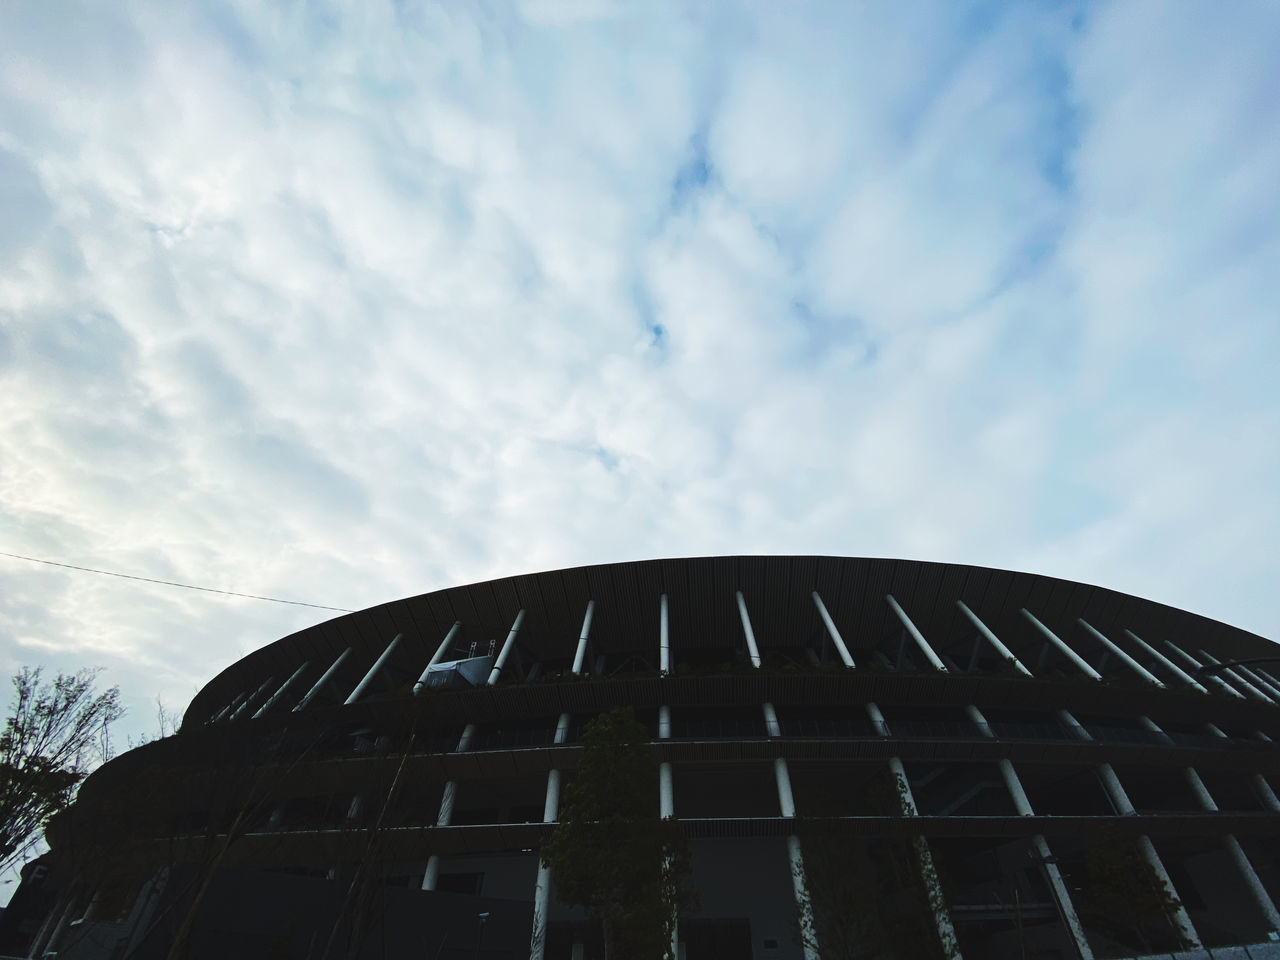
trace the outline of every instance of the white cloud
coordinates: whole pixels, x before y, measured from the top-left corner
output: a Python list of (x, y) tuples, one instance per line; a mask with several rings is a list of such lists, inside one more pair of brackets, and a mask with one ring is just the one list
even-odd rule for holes
[[(14, 52), (0, 69), (0, 549), (234, 590), (354, 607), (492, 575), (631, 557), (749, 551), (903, 555), (1026, 568), (1128, 589), (1280, 637), (1280, 611), (1266, 586), (1277, 573), (1280, 402), (1269, 384), (1280, 352), (1277, 157), (1272, 7), (987, 11), (949, 4), (791, 10), (536, 4), (515, 12), (366, 3), (322, 17), (247, 3), (202, 11), (141, 3), (42, 19), (34, 6), (0, 13)], [(147, 725), (155, 692), (176, 704), (236, 656), (325, 616), (317, 611), (214, 598), (1, 560), (0, 641), (8, 665), (104, 663)]]

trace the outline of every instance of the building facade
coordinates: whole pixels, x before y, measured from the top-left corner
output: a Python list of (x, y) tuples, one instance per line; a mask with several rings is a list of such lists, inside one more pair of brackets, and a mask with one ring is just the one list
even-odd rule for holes
[(337, 618), (265, 646), (227, 668), (195, 696), (178, 734), (116, 758), (87, 780), (74, 807), (49, 828), (50, 853), (30, 870), (0, 928), (0, 950), (31, 957), (466, 957), (589, 960), (600, 955), (599, 933), (589, 917), (561, 905), (538, 853), (578, 762), (580, 731), (596, 714), (627, 705), (650, 730), (661, 780), (654, 814), (677, 818), (689, 842), (697, 906), (677, 918), (676, 950), (686, 960), (817, 960), (830, 957), (1100, 958), (1157, 955), (1280, 957), (1280, 663), (1274, 643), (1224, 624), (1107, 589), (1027, 574), (950, 564), (828, 557), (727, 557), (644, 561), (539, 573), (446, 589)]

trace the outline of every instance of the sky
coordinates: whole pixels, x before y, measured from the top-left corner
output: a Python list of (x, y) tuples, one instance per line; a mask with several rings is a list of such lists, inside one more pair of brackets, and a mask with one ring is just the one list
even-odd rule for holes
[[(998, 566), (1101, 584), (1280, 637), (1280, 5), (1271, 2), (969, 3), (289, 2), (16, 2), (0, 5), (0, 552), (349, 609), (488, 578), (566, 566), (664, 556), (781, 552), (902, 557)], [(131, 709), (120, 737), (154, 733), (156, 697), (179, 714), (201, 684), (248, 652), (333, 613), (150, 585), (0, 557), (0, 669), (101, 667)]]

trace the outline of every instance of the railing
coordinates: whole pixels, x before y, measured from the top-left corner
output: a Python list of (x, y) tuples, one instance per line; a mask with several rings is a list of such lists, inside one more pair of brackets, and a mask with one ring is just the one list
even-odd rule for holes
[[(970, 721), (892, 720), (877, 725), (862, 717), (780, 719), (773, 735), (762, 720), (740, 718), (672, 720), (671, 741), (703, 740), (822, 739), (853, 740), (897, 739), (904, 740), (929, 740), (1081, 742), (1076, 734), (1062, 725), (993, 721), (986, 726), (991, 736)], [(1142, 729), (1085, 724), (1093, 742), (1102, 745), (1127, 744), (1145, 746), (1227, 749), (1261, 745), (1261, 741), (1174, 732), (1158, 733)], [(475, 731), (468, 751), (493, 751), (581, 744), (583, 725), (569, 726), (560, 744), (556, 744), (554, 727), (548, 726)], [(361, 754), (399, 754), (407, 745), (401, 737), (381, 743), (370, 734), (335, 738), (311, 754), (315, 758)], [(412, 754), (448, 754), (457, 750), (458, 732), (414, 740)], [(651, 724), (650, 735), (657, 741), (656, 729)]]

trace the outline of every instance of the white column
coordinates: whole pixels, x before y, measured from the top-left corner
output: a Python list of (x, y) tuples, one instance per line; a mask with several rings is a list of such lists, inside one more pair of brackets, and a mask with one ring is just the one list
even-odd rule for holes
[(544, 960), (545, 955), (547, 918), (550, 896), (551, 874), (549, 867), (539, 860), (535, 885), (530, 947), (530, 960)]
[(28, 960), (42, 957), (48, 936), (57, 925), (63, 914), (71, 905), (68, 901), (56, 900), (53, 905), (33, 940), (28, 955)]
[[(948, 960), (962, 960), (958, 944), (929, 846), (925, 837), (919, 835), (912, 840), (922, 878), (928, 892), (928, 899), (934, 918), (938, 935)], [(904, 816), (916, 818), (919, 814), (901, 759), (895, 756), (890, 758), (889, 767)], [(874, 702), (867, 702), (866, 709), (873, 726), (886, 737), (891, 733), (882, 712)]]
[(1191, 767), (1186, 767), (1183, 771), (1186, 781), (1203, 809), (1209, 812), (1218, 812), (1219, 808), (1196, 770)]
[(209, 722), (214, 723), (218, 722), (225, 718), (243, 702), (248, 695), (248, 691), (242, 691), (212, 717)]
[[(928, 900), (933, 914), (937, 932), (945, 954), (951, 960), (961, 960), (958, 943), (929, 845), (925, 836), (916, 836), (913, 841), (923, 881), (928, 891)], [(891, 757), (889, 763), (900, 798), (904, 816), (918, 817), (918, 810), (900, 757)]]
[(1020, 612), (1042, 635), (1047, 641), (1071, 661), (1075, 666), (1092, 679), (1101, 680), (1102, 676), (1069, 646), (1026, 609), (1022, 608)]
[(1156, 735), (1162, 742), (1168, 745), (1174, 745), (1175, 741), (1153, 721), (1148, 716), (1142, 715), (1137, 718), (1139, 725)]
[(501, 675), (502, 670), (513, 646), (517, 635), (524, 618), (525, 612), (522, 608), (515, 618), (504, 643), (488, 678), (487, 685), (492, 686), (496, 684)]
[(576, 675), (581, 674), (587, 647), (588, 640), (593, 617), (594, 605), (594, 600), (590, 600), (587, 605), (571, 669), (572, 673)]
[(292, 712), (298, 712), (307, 707), (312, 700), (330, 681), (346, 658), (350, 655), (352, 648), (348, 647), (333, 661), (331, 665), (315, 683), (294, 708)]
[(248, 697), (241, 704), (228, 718), (230, 721), (234, 721), (248, 709), (251, 704), (266, 690), (276, 677), (270, 676)]
[[(1214, 673), (1224, 673), (1230, 677), (1251, 696), (1268, 703), (1274, 703), (1273, 698), (1268, 693), (1256, 686), (1243, 676), (1241, 672), (1235, 668), (1230, 667)], [(1202, 659), (1212, 666), (1220, 665), (1220, 661), (1202, 649), (1198, 651)]]
[(1033, 676), (1032, 672), (1026, 667), (1021, 662), (971, 610), (968, 606), (961, 601), (957, 600), (956, 605), (980, 634), (996, 651), (1005, 661), (1012, 664), (1014, 668), (1024, 675), (1029, 677)]
[[(1272, 930), (1280, 932), (1280, 914), (1253, 866), (1234, 835), (1228, 834), (1223, 837), (1223, 845), (1235, 863), (1258, 906), (1264, 915)], [(1185, 770), (1188, 782), (1201, 805), (1207, 812), (1217, 812), (1219, 808), (1196, 771), (1188, 766)]]
[[(803, 954), (806, 960), (820, 960), (821, 956), (818, 945), (800, 838), (794, 832), (787, 836), (788, 859), (793, 889), (793, 895), (799, 916)], [(787, 763), (783, 757), (774, 760), (775, 777), (781, 818), (794, 819), (796, 812)]]
[(888, 604), (901, 623), (903, 627), (913, 640), (931, 666), (936, 670), (944, 673), (948, 672), (944, 664), (892, 595), (885, 595)]
[(762, 661), (747, 610), (744, 597), (741, 591), (737, 591), (736, 598), (751, 663), (754, 668), (760, 668)]
[(1238, 665), (1234, 668), (1250, 679), (1258, 687), (1270, 695), (1274, 699), (1280, 701), (1280, 687), (1267, 680), (1261, 671), (1250, 665)]
[(1250, 668), (1269, 683), (1280, 694), (1280, 681), (1267, 671), (1255, 665)]
[[(1183, 937), (1194, 946), (1200, 945), (1200, 937), (1178, 895), (1171, 878), (1149, 837), (1144, 833), (1136, 838), (1136, 844), (1141, 854), (1158, 879), (1180, 903), (1174, 912), (1173, 921), (1181, 930)], [(1119, 816), (1136, 816), (1137, 811), (1110, 763), (1105, 762), (1096, 767), (1100, 781), (1113, 807)], [(1089, 742), (1093, 739), (1084, 727), (1067, 710), (1060, 710), (1059, 715), (1078, 738)]]
[[(664, 762), (659, 765), (660, 783), (660, 815), (662, 819), (675, 818), (672, 766), (669, 762)], [(670, 946), (672, 958), (679, 958), (679, 925), (678, 914), (673, 916)]]
[[(450, 826), (452, 813), (456, 799), (457, 781), (447, 781), (444, 787), (436, 824), (437, 828)], [(439, 857), (433, 854), (429, 857), (421, 888), (423, 890), (434, 890), (439, 875)], [(470, 723), (465, 726), (454, 752), (464, 752), (469, 749), (475, 733), (475, 723)]]
[(1060, 709), (1056, 712), (1058, 717), (1077, 739), (1088, 741), (1092, 741), (1094, 739), (1084, 726), (1068, 711), (1064, 709)]
[[(1200, 662), (1167, 639), (1163, 641), (1165, 646), (1180, 657), (1184, 662), (1196, 670), (1203, 666)], [(1201, 675), (1206, 677), (1220, 689), (1240, 699), (1246, 699), (1245, 696), (1220, 677), (1213, 673)]]
[[(449, 781), (445, 784), (435, 827), (446, 827), (450, 825), (452, 813), (456, 799), (457, 785), (456, 781)], [(439, 875), (440, 859), (438, 855), (433, 854), (429, 857), (421, 886), (421, 890), (435, 890)]]
[(390, 642), (378, 658), (346, 699), (343, 705), (350, 705), (357, 702), (385, 666), (402, 638), (402, 634), (397, 634)]
[(669, 739), (671, 736), (671, 718), (670, 707), (666, 705), (659, 706), (658, 721), (658, 735), (659, 739)]
[[(1093, 954), (1068, 889), (1057, 864), (1044, 837), (1038, 834), (1032, 837), (1032, 845), (1051, 887), (1060, 917), (1074, 942), (1081, 960), (1093, 960)], [(1019, 816), (1036, 816), (1019, 777), (1010, 760), (1002, 757), (998, 762), (1001, 774)], [(970, 705), (965, 709), (983, 736), (994, 738), (994, 733), (988, 721), (976, 706)]]
[[(530, 960), (544, 960), (547, 918), (551, 883), (550, 868), (539, 859), (537, 877), (535, 883), (533, 917), (530, 947)], [(557, 820), (561, 781), (561, 772), (557, 769), (549, 770), (544, 805), (544, 823), (553, 823)], [(571, 669), (572, 674), (577, 675), (581, 672), (593, 614), (594, 602), (589, 600), (578, 640)], [(565, 711), (558, 719), (553, 741), (556, 745), (563, 744), (567, 738), (571, 715)]]
[[(795, 899), (802, 931), (802, 948), (806, 960), (820, 960), (814, 927), (811, 902), (808, 891), (799, 837), (792, 833), (787, 839), (789, 866)], [(774, 764), (781, 816), (788, 819), (795, 818), (795, 809), (786, 759), (778, 756)], [(737, 591), (736, 600), (752, 666), (759, 669), (762, 661), (742, 591)], [(762, 707), (767, 734), (771, 737), (779, 736), (781, 731), (775, 709), (771, 703), (765, 702)]]
[(460, 621), (455, 621), (450, 628), (432, 656), (413, 687), (413, 695), (419, 696), (425, 688), (426, 680), (431, 669), (444, 657), (461, 627)]
[(79, 898), (72, 896), (68, 900), (66, 909), (62, 913), (47, 942), (44, 947), (44, 953), (57, 952), (58, 945), (68, 923), (76, 916), (75, 909)]
[(836, 650), (841, 659), (847, 667), (852, 668), (856, 665), (818, 592), (815, 589), (812, 593), (812, 598)]
[[(669, 607), (667, 594), (663, 593), (660, 597), (659, 648), (660, 671), (663, 676), (668, 675), (673, 668), (669, 627)], [(674, 801), (673, 768), (670, 762), (664, 761), (659, 764), (659, 784), (660, 818), (669, 819), (675, 816)], [(664, 704), (659, 706), (658, 721), (658, 737), (662, 740), (670, 739), (672, 731), (670, 706)], [(679, 934), (678, 915), (673, 915), (670, 947), (672, 958), (678, 958), (678, 942)]]
[(310, 660), (307, 660), (302, 663), (263, 705), (253, 714), (252, 719), (257, 719), (264, 715), (277, 701), (292, 684), (305, 670), (309, 666)]
[(81, 918), (82, 922), (93, 922), (97, 920), (100, 911), (103, 898), (103, 887), (96, 888), (85, 909)]
[(659, 665), (660, 673), (665, 676), (671, 671), (668, 598), (664, 592), (660, 597), (659, 648)]
[(435, 891), (438, 882), (440, 865), (440, 858), (434, 854), (429, 857), (421, 886), (421, 889), (425, 891)]
[(1266, 779), (1262, 774), (1254, 774), (1252, 779), (1256, 791), (1265, 808), (1273, 812), (1280, 812), (1280, 801)]
[(1157, 677), (1116, 644), (1082, 618), (1078, 618), (1077, 622), (1088, 632), (1139, 676), (1151, 684), (1162, 688), (1166, 686)]
[(1243, 876), (1255, 901), (1264, 914), (1271, 930), (1280, 932), (1280, 913), (1235, 836), (1228, 834), (1224, 839), (1224, 845)]
[(1176, 664), (1130, 630), (1125, 629), (1124, 633), (1146, 653), (1189, 685), (1203, 693), (1209, 692), (1201, 683)]
[[(550, 868), (539, 859), (534, 895), (534, 904), (530, 951), (530, 960), (543, 960), (545, 953), (546, 928), (551, 880)], [(559, 789), (560, 785), (560, 770), (549, 770), (546, 798), (544, 806), (544, 823), (554, 823), (558, 815)]]
[(774, 706), (770, 701), (763, 704), (763, 712), (767, 736), (774, 738), (781, 736), (781, 727)]

